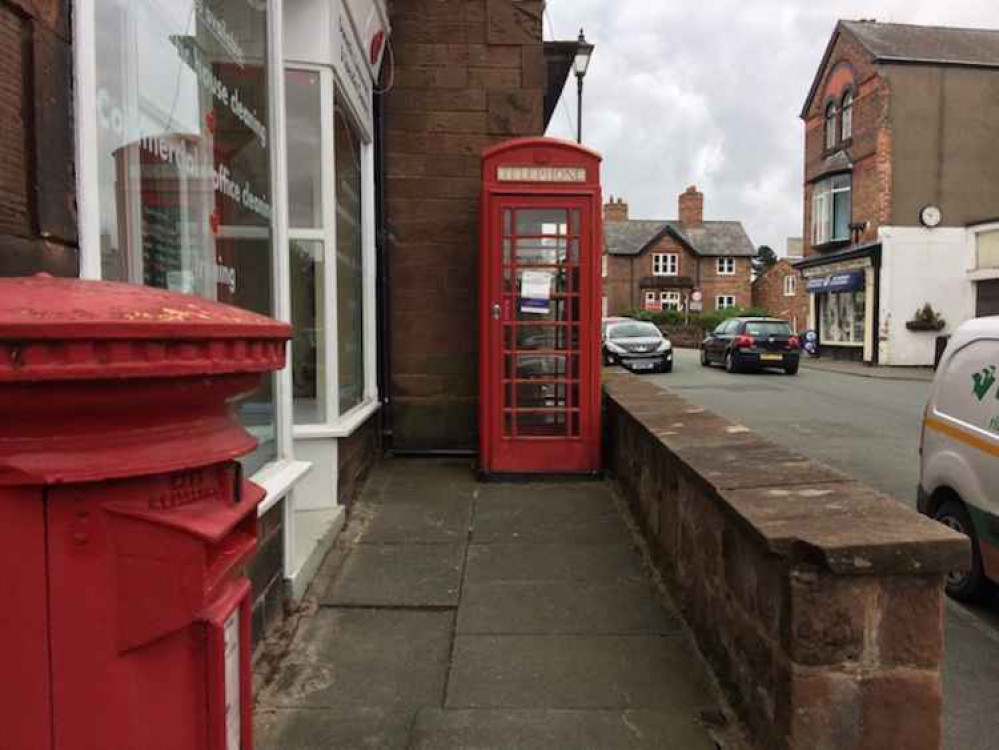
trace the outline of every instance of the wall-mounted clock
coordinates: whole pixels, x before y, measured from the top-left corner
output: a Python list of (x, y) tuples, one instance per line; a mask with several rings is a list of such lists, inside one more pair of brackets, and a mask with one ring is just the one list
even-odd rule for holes
[(920, 222), (926, 227), (931, 228), (938, 226), (941, 222), (942, 216), (941, 210), (936, 205), (927, 205), (920, 210), (919, 217)]

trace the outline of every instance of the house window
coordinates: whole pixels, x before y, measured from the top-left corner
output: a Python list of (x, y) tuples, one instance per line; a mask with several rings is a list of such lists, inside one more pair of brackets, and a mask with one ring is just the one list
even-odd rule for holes
[(852, 129), (853, 107), (854, 99), (852, 91), (847, 91), (844, 96), (842, 102), (841, 135), (843, 141), (849, 140), (852, 136)]
[(813, 246), (835, 241), (847, 241), (850, 237), (851, 209), (851, 192), (852, 176), (848, 174), (836, 176), (815, 184), (813, 190), (811, 228)]
[(662, 310), (677, 311), (681, 310), (681, 296), (679, 291), (664, 291), (660, 293), (660, 304)]
[(825, 112), (825, 146), (826, 150), (832, 150), (836, 145), (836, 108), (835, 103), (831, 102), (827, 105)]
[(793, 274), (788, 276), (784, 277), (783, 283), (784, 287), (784, 296), (795, 296), (797, 289), (797, 278)]
[(656, 293), (653, 291), (646, 291), (644, 298), (644, 308), (647, 310), (652, 310), (659, 309), (657, 302)]
[(678, 254), (653, 254), (652, 258), (653, 264), (653, 275), (660, 276), (673, 276), (677, 275), (678, 269)]
[(732, 295), (721, 295), (716, 297), (716, 310), (723, 310), (733, 308), (735, 307), (735, 297)]
[(717, 273), (720, 275), (735, 275), (736, 266), (735, 259), (730, 257), (719, 257), (717, 260)]

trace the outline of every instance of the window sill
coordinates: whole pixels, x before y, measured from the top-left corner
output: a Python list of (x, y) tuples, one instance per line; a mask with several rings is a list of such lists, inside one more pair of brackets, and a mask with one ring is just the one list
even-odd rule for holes
[(312, 469), (312, 463), (308, 462), (287, 459), (270, 462), (266, 464), (251, 477), (251, 481), (265, 489), (266, 493), (265, 498), (258, 508), (258, 516), (262, 516), (266, 513), (293, 488), (296, 483)]
[(297, 440), (312, 440), (349, 437), (375, 413), (380, 407), (380, 402), (376, 399), (370, 399), (353, 408), (334, 422), (326, 424), (308, 425), (294, 425), (293, 430), (293, 437)]
[(820, 351), (823, 346), (835, 347), (858, 348), (864, 347), (864, 342), (843, 342), (823, 340), (820, 339)]
[(821, 253), (824, 253), (844, 248), (851, 244), (849, 239), (839, 239), (835, 240), (831, 240), (820, 244), (812, 245), (812, 249)]

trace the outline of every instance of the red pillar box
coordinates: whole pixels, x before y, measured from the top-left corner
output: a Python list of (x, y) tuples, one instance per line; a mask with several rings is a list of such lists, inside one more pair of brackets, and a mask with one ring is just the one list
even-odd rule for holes
[(0, 677), (0, 746), (6, 750), (242, 750), (251, 749), (250, 587), (243, 570), (257, 543), (257, 510), (264, 491), (243, 479), (236, 458), (253, 450), (256, 441), (238, 424), (233, 402), (257, 388), (263, 373), (283, 367), (289, 327), (265, 317), (220, 304), (140, 286), (48, 278), (0, 279), (0, 565), (5, 581), (0, 616), (0, 640), (5, 652)]

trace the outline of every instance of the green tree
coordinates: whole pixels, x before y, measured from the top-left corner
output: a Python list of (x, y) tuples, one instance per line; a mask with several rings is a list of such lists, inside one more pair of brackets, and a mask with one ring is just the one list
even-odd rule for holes
[(762, 245), (757, 249), (757, 254), (752, 261), (753, 268), (756, 274), (762, 274), (777, 262), (778, 258), (774, 250), (770, 247), (766, 245)]

